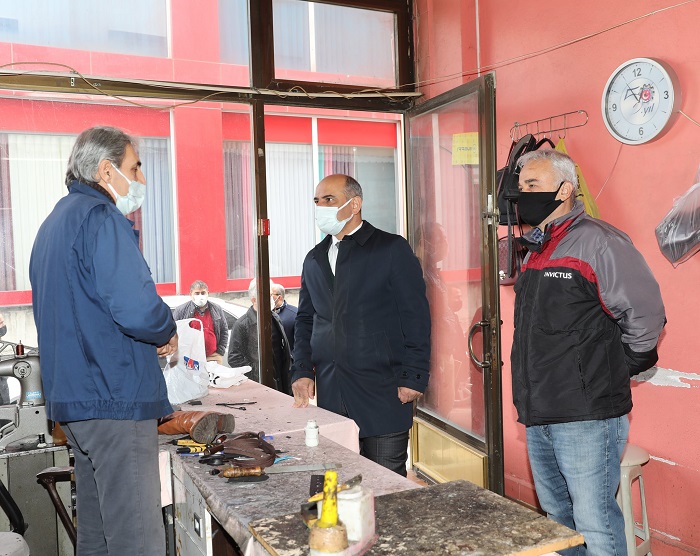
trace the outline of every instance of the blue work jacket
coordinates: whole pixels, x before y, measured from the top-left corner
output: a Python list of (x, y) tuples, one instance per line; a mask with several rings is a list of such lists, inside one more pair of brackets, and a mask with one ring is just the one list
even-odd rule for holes
[(42, 375), (48, 418), (61, 422), (98, 419), (142, 420), (158, 418), (172, 412), (163, 375), (158, 362), (156, 346), (166, 344), (177, 330), (169, 308), (158, 295), (148, 267), (139, 249), (137, 233), (132, 229), (133, 223), (125, 218), (105, 195), (85, 184), (75, 181), (69, 187), (69, 194), (60, 200), (39, 229), (31, 254), (30, 267), (34, 316), (37, 328)]

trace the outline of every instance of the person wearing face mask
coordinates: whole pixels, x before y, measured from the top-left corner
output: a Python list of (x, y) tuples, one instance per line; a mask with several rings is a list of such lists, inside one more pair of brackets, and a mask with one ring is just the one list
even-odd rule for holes
[(413, 416), (413, 403), (426, 389), (429, 376), (431, 322), (424, 279), (419, 261), (404, 238), (378, 229), (362, 219), (363, 192), (359, 183), (352, 176), (329, 175), (319, 183), (315, 191), (316, 225), (327, 236), (309, 252), (303, 264), (299, 302), (295, 327), (295, 345), (292, 372), (292, 388), (296, 407), (305, 408), (317, 392), (319, 406), (354, 420), (359, 427), (360, 454), (406, 477), (407, 448)]
[(520, 422), (525, 426), (529, 458), (539, 502), (550, 518), (583, 534), (586, 544), (585, 553), (576, 548), (560, 551), (567, 555), (583, 553), (590, 555), (627, 554), (623, 515), (614, 497), (620, 481), (620, 460), (627, 441), (629, 427), (628, 414), (632, 408), (630, 377), (653, 366), (657, 360), (657, 343), (665, 322), (665, 312), (658, 285), (644, 259), (626, 234), (606, 223), (586, 215), (582, 201), (576, 200), (577, 182), (576, 164), (568, 155), (552, 150), (537, 150), (520, 157), (518, 212), (520, 219), (533, 228), (519, 240), (529, 250), (515, 285), (515, 329), (511, 357), (513, 399)]
[(65, 183), (69, 189), (40, 227), (33, 246), (29, 268), (34, 316), (38, 334), (47, 417), (60, 424), (74, 453), (77, 511), (80, 515), (76, 554), (165, 554), (166, 544), (161, 509), (157, 425), (158, 419), (173, 412), (158, 357), (174, 354), (178, 345), (175, 322), (168, 306), (161, 300), (139, 246), (138, 237), (126, 216), (142, 204), (146, 185), (135, 139), (113, 127), (97, 127), (84, 130), (77, 138), (69, 158)]
[[(208, 303), (209, 293), (207, 283), (197, 279), (190, 287), (191, 300), (175, 308), (173, 314), (175, 320), (190, 319), (194, 318), (202, 321), (205, 341), (205, 349), (208, 361), (215, 361), (222, 365), (228, 339), (228, 329), (226, 317), (222, 309), (214, 303)], [(198, 325), (195, 320), (191, 325)]]
[[(260, 371), (259, 364), (257, 310), (258, 310), (256, 280), (254, 279), (249, 283), (248, 294), (251, 301), (251, 306), (246, 313), (235, 322), (231, 332), (228, 357), (228, 363), (233, 368), (247, 365), (252, 367), (252, 371), (245, 376), (260, 383)], [(272, 318), (271, 322), (272, 326), (271, 334), (274, 372), (275, 386), (278, 391), (291, 395), (291, 385), (289, 379), (289, 372), (291, 361), (291, 354), (287, 337), (279, 317), (274, 311), (275, 303), (274, 298), (271, 294), (266, 308), (271, 311)], [(271, 290), (273, 284), (270, 282)]]

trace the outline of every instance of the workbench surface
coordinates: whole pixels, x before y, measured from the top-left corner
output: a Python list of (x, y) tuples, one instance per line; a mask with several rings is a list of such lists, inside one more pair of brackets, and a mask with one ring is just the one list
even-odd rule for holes
[[(377, 540), (364, 554), (368, 556), (410, 555), (421, 556), (431, 554), (448, 556), (457, 555), (481, 555), (485, 556), (518, 555), (535, 556), (582, 544), (583, 536), (516, 503), (466, 481), (455, 481), (438, 485), (376, 497), (375, 504)], [(285, 516), (257, 520), (250, 524), (251, 531), (272, 556), (301, 556), (307, 554), (309, 530), (297, 512)]]
[[(354, 445), (357, 446), (357, 426), (353, 421), (314, 406), (302, 409), (291, 408), (292, 398), (256, 383), (249, 382), (224, 390), (211, 389), (201, 406), (182, 405), (182, 410), (213, 410), (232, 413), (236, 418), (236, 432), (262, 432), (273, 437), (269, 442), (285, 456), (297, 458), (275, 464), (279, 466), (318, 463), (339, 463), (343, 466), (338, 470), (338, 480), (343, 481), (362, 473), (364, 485), (381, 494), (419, 488), (415, 483), (390, 471), (359, 455), (356, 450), (352, 450), (331, 440), (328, 436), (347, 444), (349, 436), (354, 435)], [(199, 463), (196, 456), (178, 456), (169, 441), (175, 437), (161, 436), (161, 449), (170, 453), (172, 472), (176, 478), (188, 477), (202, 496), (210, 513), (248, 555), (264, 553), (263, 548), (253, 541), (248, 524), (254, 520), (298, 512), (302, 503), (309, 498), (310, 476), (324, 471), (272, 474), (263, 482), (229, 482), (224, 478), (210, 474), (211, 466)], [(315, 419), (320, 427), (319, 446), (306, 447), (304, 429), (307, 419)], [(214, 405), (218, 401), (232, 402), (245, 400), (259, 402), (242, 411)]]
[[(367, 555), (479, 554), (484, 555), (519, 554), (531, 556), (542, 554), (583, 543), (580, 535), (514, 502), (465, 481), (458, 481), (424, 488), (358, 455), (357, 426), (353, 421), (314, 406), (302, 409), (292, 408), (292, 398), (259, 384), (250, 381), (228, 389), (212, 389), (199, 406), (182, 405), (183, 410), (212, 410), (234, 414), (236, 418), (236, 432), (263, 432), (273, 438), (269, 441), (284, 456), (295, 458), (274, 464), (278, 466), (329, 463), (341, 464), (337, 478), (341, 483), (361, 473), (363, 477), (362, 484), (374, 492), (379, 538)], [(272, 474), (260, 482), (234, 482), (210, 473), (213, 467), (199, 462), (197, 457), (177, 455), (169, 437), (162, 436), (160, 447), (170, 455), (172, 476), (182, 484), (190, 483), (201, 497), (209, 512), (248, 556), (266, 555), (297, 556), (308, 553), (308, 532), (299, 514), (301, 504), (308, 500), (311, 475), (324, 473), (320, 471)], [(306, 447), (304, 427), (308, 419), (316, 419), (320, 429), (319, 446)], [(237, 402), (257, 401), (243, 411), (216, 405), (217, 402)]]

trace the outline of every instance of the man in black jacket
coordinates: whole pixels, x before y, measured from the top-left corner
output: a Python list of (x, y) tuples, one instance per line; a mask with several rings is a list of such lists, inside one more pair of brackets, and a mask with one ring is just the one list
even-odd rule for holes
[(540, 504), (552, 519), (584, 534), (586, 548), (561, 551), (565, 555), (582, 554), (593, 556), (627, 553), (623, 517), (614, 497), (620, 481), (620, 460), (627, 441), (629, 423), (627, 415), (632, 408), (630, 377), (651, 367), (657, 362), (657, 343), (666, 319), (658, 285), (644, 259), (626, 235), (609, 224), (586, 215), (581, 202), (575, 200), (578, 181), (574, 162), (567, 155), (553, 150), (538, 150), (520, 157), (518, 213), (521, 220), (533, 228), (520, 240), (529, 251), (515, 286), (515, 332), (511, 357), (513, 396), (519, 419), (526, 427), (528, 453)]
[(405, 476), (408, 439), (413, 417), (413, 402), (428, 387), (430, 348), (430, 315), (420, 263), (404, 238), (379, 230), (361, 218), (362, 188), (352, 177), (332, 174), (318, 184), (315, 194), (317, 227), (328, 236), (309, 252), (304, 262), (295, 331), (294, 363), (292, 369), (292, 386), (296, 407), (306, 407), (318, 388), (318, 406), (354, 419), (360, 429), (360, 447), (362, 455)]
[[(252, 280), (249, 285), (248, 293), (251, 301), (251, 306), (245, 314), (236, 321), (231, 331), (228, 359), (229, 365), (234, 368), (249, 365), (253, 370), (246, 376), (255, 381), (260, 382), (258, 343), (257, 311), (259, 306), (257, 300), (256, 281)], [(272, 333), (274, 376), (277, 390), (287, 394), (291, 395), (291, 387), (289, 376), (291, 357), (288, 340), (281, 322), (277, 314), (272, 311), (273, 302), (271, 298), (268, 304), (262, 305), (262, 308), (269, 307), (272, 313)]]

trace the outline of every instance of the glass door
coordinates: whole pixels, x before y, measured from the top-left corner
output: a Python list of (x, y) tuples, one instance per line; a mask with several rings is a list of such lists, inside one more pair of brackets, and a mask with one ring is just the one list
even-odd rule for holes
[(498, 299), (497, 238), (498, 221), (495, 180), (495, 75), (488, 74), (428, 101), (407, 115), (406, 138), (408, 161), (409, 206), (411, 241), (423, 267), (432, 319), (430, 384), (419, 404), (412, 442), (412, 463), (419, 472), (438, 482), (466, 479), (503, 494), (500, 327), (500, 313)]

